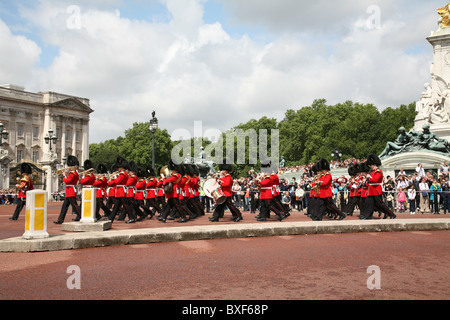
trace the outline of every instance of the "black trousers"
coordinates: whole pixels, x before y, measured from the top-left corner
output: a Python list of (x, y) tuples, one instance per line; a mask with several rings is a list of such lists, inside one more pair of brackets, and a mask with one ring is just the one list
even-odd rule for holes
[(19, 215), (23, 208), (26, 204), (26, 198), (20, 199), (21, 198), (17, 199), (17, 204), (14, 213), (12, 217), (13, 220), (17, 220), (19, 216)]
[(125, 197), (116, 197), (114, 203), (113, 211), (112, 211), (110, 216), (107, 218), (113, 222), (120, 209), (123, 207), (125, 211), (126, 214), (128, 214), (130, 220), (135, 219), (134, 212), (127, 202)]
[(151, 216), (154, 216), (155, 212), (158, 212), (160, 215), (162, 212), (162, 210), (160, 206), (157, 202), (157, 198), (149, 198), (147, 199), (146, 200), (146, 205), (148, 209), (153, 208), (153, 210), (151, 212)]
[(356, 196), (352, 197), (349, 197), (349, 200), (347, 204), (343, 209), (343, 212), (347, 213), (349, 215), (353, 215), (356, 205), (360, 206), (360, 197)]
[(198, 196), (190, 199), (189, 200), (192, 205), (195, 209), (195, 213), (197, 213), (199, 215), (205, 215), (204, 208), (201, 203), (199, 198)]
[(73, 211), (76, 213), (76, 219), (79, 220), (81, 219), (81, 210), (76, 200), (76, 197), (65, 197), (58, 220), (60, 222), (64, 222), (69, 206), (71, 206)]
[(233, 216), (233, 218), (237, 218), (238, 217), (242, 218), (242, 215), (240, 211), (236, 208), (232, 202), (232, 197), (227, 197), (226, 201), (223, 203), (219, 205), (217, 205), (214, 211), (212, 218), (215, 219), (222, 218), (224, 214), (225, 208), (228, 207), (231, 212)]
[(317, 198), (320, 203), (320, 204), (317, 205), (317, 210), (315, 215), (318, 219), (322, 220), (326, 212), (334, 213), (340, 216), (344, 215), (343, 214), (336, 206), (333, 202), (331, 197), (327, 198)]
[(167, 198), (166, 206), (163, 211), (160, 218), (167, 219), (167, 217), (173, 209), (174, 211), (180, 215), (181, 218), (186, 219), (186, 215), (184, 211), (182, 209), (178, 198), (169, 198), (168, 200)]
[(100, 213), (100, 209), (102, 209), (104, 213), (105, 216), (109, 216), (111, 213), (110, 209), (106, 206), (103, 200), (103, 198), (96, 198), (96, 218), (98, 221), (101, 217), (99, 211)]
[(363, 218), (368, 219), (372, 219), (374, 211), (376, 210), (387, 215), (388, 217), (394, 216), (393, 212), (390, 210), (382, 200), (382, 195), (378, 195), (380, 196), (368, 196), (366, 199), (367, 212), (365, 216), (360, 216)]
[(269, 218), (270, 214), (270, 211), (273, 211), (276, 215), (281, 216), (283, 215), (282, 211), (279, 210), (274, 204), (273, 199), (260, 199), (261, 205), (259, 217), (260, 215), (260, 218)]

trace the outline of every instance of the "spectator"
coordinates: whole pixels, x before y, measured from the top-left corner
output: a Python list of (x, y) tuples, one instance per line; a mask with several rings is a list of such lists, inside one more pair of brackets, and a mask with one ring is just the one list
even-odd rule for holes
[(410, 214), (415, 214), (416, 208), (416, 191), (414, 185), (411, 185), (408, 190), (408, 199)]
[(444, 178), (449, 177), (449, 166), (448, 161), (446, 161), (443, 163), (445, 164), (440, 167), (440, 171)]
[(450, 212), (450, 183), (448, 175), (444, 180), (442, 187), (443, 202), (444, 208), (444, 214), (446, 214), (448, 210), (449, 214)]
[(424, 177), (425, 177), (425, 171), (422, 167), (422, 165), (423, 164), (419, 163), (415, 170), (416, 170), (417, 175), (418, 173), (418, 178), (421, 179)]
[(403, 188), (400, 188), (397, 195), (398, 210), (399, 212), (403, 212), (406, 210), (405, 205), (406, 200), (407, 202), (407, 197), (405, 193)]
[(419, 185), (420, 197), (420, 210), (422, 214), (425, 212), (429, 213), (429, 191), (430, 191), (427, 181), (426, 177), (423, 177)]
[(441, 187), (437, 180), (435, 178), (432, 182), (432, 184), (430, 187), (430, 202), (434, 214), (439, 214), (440, 212), (439, 195), (441, 191)]

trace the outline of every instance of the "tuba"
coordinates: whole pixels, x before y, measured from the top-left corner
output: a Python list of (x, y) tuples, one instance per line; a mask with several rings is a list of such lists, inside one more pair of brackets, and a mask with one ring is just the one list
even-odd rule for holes
[(171, 170), (168, 169), (168, 166), (163, 166), (165, 167), (162, 167), (159, 174), (164, 176), (166, 178), (170, 176), (171, 174)]

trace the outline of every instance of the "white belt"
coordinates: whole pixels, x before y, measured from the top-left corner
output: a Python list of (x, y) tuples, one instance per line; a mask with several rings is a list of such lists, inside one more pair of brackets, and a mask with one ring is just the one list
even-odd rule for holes
[(369, 183), (370, 186), (380, 186), (383, 184), (381, 183), (375, 183), (373, 184)]

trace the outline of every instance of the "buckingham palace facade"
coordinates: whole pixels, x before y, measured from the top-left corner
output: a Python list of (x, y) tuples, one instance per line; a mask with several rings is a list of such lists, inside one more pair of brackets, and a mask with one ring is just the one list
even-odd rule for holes
[[(77, 157), (81, 166), (89, 157), (89, 127), (90, 115), (93, 111), (90, 107), (90, 103), (88, 99), (52, 92), (40, 92), (36, 93), (28, 92), (22, 87), (14, 85), (0, 85), (0, 189), (14, 188), (16, 183), (17, 169), (22, 162), (29, 162), (33, 164), (36, 171), (35, 182), (38, 188), (53, 192), (58, 191), (58, 177), (55, 170), (64, 165), (65, 160), (68, 155), (73, 155)], [(49, 135), (54, 139), (48, 139)]]

